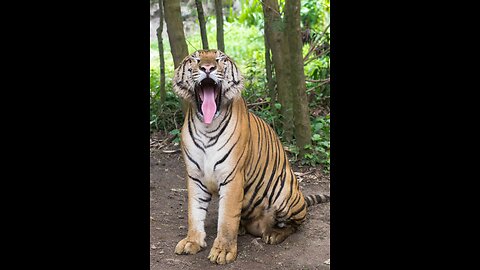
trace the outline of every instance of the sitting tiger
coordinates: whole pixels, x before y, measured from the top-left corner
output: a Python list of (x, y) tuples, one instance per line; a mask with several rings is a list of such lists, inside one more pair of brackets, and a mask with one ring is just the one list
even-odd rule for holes
[(246, 232), (261, 237), (266, 244), (278, 244), (287, 238), (306, 219), (306, 208), (311, 205), (329, 201), (329, 196), (319, 195), (304, 197), (299, 190), (299, 185), (280, 142), (273, 129), (264, 121), (249, 111), (241, 94), (243, 87), (243, 79), (234, 61), (219, 50), (200, 50), (185, 58), (175, 72), (173, 84), (174, 90), (188, 105), (181, 134), (181, 147), (187, 173), (188, 203), (188, 234), (175, 248), (176, 254), (195, 254), (206, 246), (204, 224), (209, 203), (213, 194), (219, 195), (218, 224), (218, 233), (208, 257), (211, 262), (222, 264), (233, 262), (237, 256), (237, 235)]

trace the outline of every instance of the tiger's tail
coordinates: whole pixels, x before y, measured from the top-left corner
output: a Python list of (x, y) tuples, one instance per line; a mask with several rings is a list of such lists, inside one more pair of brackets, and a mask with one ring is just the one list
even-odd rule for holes
[(305, 196), (305, 200), (307, 204), (307, 207), (309, 207), (313, 205), (322, 203), (326, 203), (330, 201), (330, 195), (316, 194), (315, 195), (311, 195)]

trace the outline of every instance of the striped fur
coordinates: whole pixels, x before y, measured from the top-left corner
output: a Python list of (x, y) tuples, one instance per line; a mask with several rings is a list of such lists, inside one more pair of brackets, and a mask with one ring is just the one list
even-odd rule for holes
[[(245, 230), (253, 235), (261, 237), (266, 243), (276, 244), (281, 242), (292, 233), (305, 220), (308, 206), (329, 201), (329, 197), (325, 195), (310, 195), (305, 198), (299, 189), (299, 184), (292, 170), (280, 141), (272, 128), (256, 115), (248, 111), (245, 101), (241, 96), (243, 85), (243, 79), (235, 63), (228, 56), (217, 50), (203, 50), (186, 57), (180, 66), (176, 69), (174, 79), (174, 91), (189, 103), (182, 131), (182, 150), (187, 172), (188, 204), (188, 223), (189, 227), (187, 237), (178, 243), (175, 250), (176, 254), (195, 254), (206, 246), (204, 224), (209, 203), (213, 194), (219, 195), (218, 233), (208, 258), (213, 262), (222, 264), (234, 261), (237, 254), (237, 233)], [(205, 124), (200, 107), (202, 100), (198, 95), (208, 82), (214, 88), (218, 110), (211, 124)], [(205, 73), (210, 68), (211, 73)]]

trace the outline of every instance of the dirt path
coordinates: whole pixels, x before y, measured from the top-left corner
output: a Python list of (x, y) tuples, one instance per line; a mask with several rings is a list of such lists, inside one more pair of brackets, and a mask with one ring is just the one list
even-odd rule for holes
[[(210, 263), (207, 258), (208, 254), (216, 235), (217, 217), (217, 201), (214, 197), (209, 207), (206, 221), (207, 243), (207, 248), (194, 255), (174, 255), (174, 249), (178, 241), (184, 238), (187, 232), (187, 197), (184, 166), (180, 153), (166, 154), (159, 151), (152, 151), (150, 159), (150, 266), (150, 270), (171, 269), (217, 269), (221, 267)], [(331, 268), (323, 262), (330, 258), (330, 203), (310, 207), (307, 220), (296, 233), (287, 238), (284, 242), (278, 245), (268, 245), (248, 234), (238, 238), (238, 256), (235, 262), (222, 267), (222, 269), (329, 269)], [(320, 169), (305, 171), (313, 168), (295, 168), (294, 172), (307, 172), (299, 177), (301, 189), (305, 195), (320, 193), (330, 194), (330, 179), (320, 173)]]

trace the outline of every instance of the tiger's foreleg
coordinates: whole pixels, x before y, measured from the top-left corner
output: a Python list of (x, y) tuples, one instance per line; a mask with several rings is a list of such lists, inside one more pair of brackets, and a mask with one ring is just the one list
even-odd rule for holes
[(187, 182), (188, 192), (188, 232), (187, 237), (180, 241), (175, 248), (175, 253), (180, 254), (195, 254), (203, 248), (207, 246), (205, 239), (206, 235), (204, 227), (204, 223), (206, 216), (208, 206), (212, 196), (201, 182), (201, 181), (191, 176), (187, 176), (188, 178)]
[(208, 257), (211, 262), (222, 264), (233, 262), (237, 256), (237, 238), (240, 222), (241, 210), (243, 198), (243, 176), (237, 174), (234, 179), (224, 186), (220, 186), (219, 193), (218, 229), (218, 232), (212, 248)]

